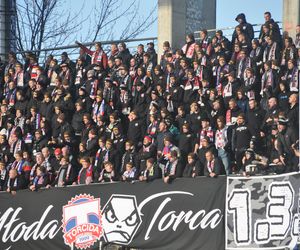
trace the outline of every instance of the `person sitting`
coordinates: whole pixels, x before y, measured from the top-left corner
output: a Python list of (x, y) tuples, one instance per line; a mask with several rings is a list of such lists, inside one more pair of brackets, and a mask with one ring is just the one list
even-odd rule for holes
[(265, 171), (267, 166), (267, 163), (263, 161), (263, 158), (254, 152), (253, 148), (248, 148), (245, 152), (244, 156), (242, 160), (243, 165), (242, 167), (244, 176), (250, 175), (263, 171)]
[(187, 159), (187, 164), (184, 169), (183, 173), (183, 177), (189, 177), (196, 178), (194, 177), (199, 176), (203, 175), (203, 168), (198, 160), (196, 160), (196, 155), (193, 153), (189, 153)]
[(122, 181), (130, 182), (136, 180), (137, 176), (137, 171), (136, 166), (135, 168), (132, 162), (130, 162), (126, 164), (126, 169), (123, 174), (121, 178)]
[(63, 157), (60, 162), (60, 167), (58, 171), (58, 173), (53, 184), (51, 185), (61, 187), (68, 185), (71, 185), (74, 181), (76, 176), (75, 175), (75, 170), (70, 161), (68, 157)]
[(41, 188), (47, 186), (49, 182), (49, 177), (46, 168), (43, 166), (38, 166), (36, 169), (36, 175), (33, 180), (32, 183), (29, 188), (32, 191), (36, 191)]
[(175, 179), (182, 176), (183, 167), (179, 159), (177, 151), (171, 151), (169, 160), (167, 162), (164, 168), (164, 179), (163, 177), (164, 183), (170, 183)]
[(99, 182), (112, 182), (116, 180), (116, 175), (114, 169), (114, 167), (112, 163), (107, 161), (108, 162), (104, 162), (104, 167), (100, 174), (100, 175), (98, 179)]
[(72, 185), (81, 184), (85, 184), (87, 185), (92, 183), (93, 181), (93, 167), (91, 163), (89, 158), (88, 157), (85, 157), (81, 158), (80, 162), (82, 166), (81, 171), (80, 169), (77, 179), (77, 181), (72, 183), (74, 184)]
[(8, 192), (14, 195), (16, 194), (16, 191), (20, 190), (25, 188), (24, 184), (24, 180), (23, 175), (18, 175), (17, 170), (15, 169), (11, 169), (9, 172), (9, 176), (8, 176), (6, 184), (4, 185), (5, 187), (6, 192)]
[(205, 176), (214, 178), (222, 174), (224, 174), (225, 170), (222, 162), (219, 158), (214, 155), (212, 151), (208, 151), (205, 153), (206, 163), (205, 161), (204, 174)]
[(0, 163), (0, 191), (5, 191), (4, 189), (6, 181), (7, 181), (8, 176), (8, 172), (5, 166), (5, 164), (2, 160)]
[(155, 158), (148, 158), (146, 162), (146, 169), (140, 172), (139, 180), (142, 181), (150, 182), (156, 179), (161, 178), (161, 170), (156, 163), (154, 159)]

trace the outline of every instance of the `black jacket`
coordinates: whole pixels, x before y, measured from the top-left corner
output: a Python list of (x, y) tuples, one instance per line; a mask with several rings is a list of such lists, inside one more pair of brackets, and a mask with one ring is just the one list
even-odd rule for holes
[(68, 165), (63, 165), (61, 166), (60, 167), (58, 173), (53, 184), (53, 186), (58, 184), (59, 178), (62, 173), (62, 179), (64, 183), (64, 186), (68, 185), (72, 185), (73, 182), (76, 181), (76, 172), (73, 167), (72, 164), (68, 173)]
[(151, 169), (148, 170), (146, 169), (140, 173), (140, 176), (144, 176), (147, 177), (147, 182), (154, 181), (152, 180), (158, 179), (162, 177), (161, 169), (160, 168), (157, 164), (153, 164), (151, 168)]
[(124, 151), (126, 152), (122, 155), (121, 161), (121, 165), (120, 170), (122, 174), (125, 170), (126, 172), (126, 164), (130, 162), (133, 163), (134, 167), (136, 167), (138, 170), (139, 162), (137, 160), (138, 156), (137, 151), (136, 153), (134, 149), (128, 151)]
[[(220, 175), (225, 173), (224, 165), (223, 164), (221, 160), (217, 157), (215, 157), (214, 162), (214, 166), (212, 172), (216, 174), (216, 175)], [(204, 170), (204, 176), (209, 176), (210, 172), (208, 167), (208, 163), (209, 162), (205, 161)]]
[(51, 120), (53, 113), (53, 103), (49, 102), (51, 103), (41, 102), (41, 104), (39, 108), (39, 111), (42, 116), (46, 118), (45, 119), (48, 121), (52, 121)]
[(298, 135), (299, 125), (299, 108), (298, 104), (297, 104), (292, 107), (288, 107), (290, 108), (286, 111), (286, 117), (288, 118), (289, 122), (289, 126), (290, 126), (295, 132), (296, 130)]
[(146, 113), (147, 107), (147, 97), (145, 92), (141, 91), (140, 92), (136, 92), (136, 94), (133, 99), (133, 109), (138, 113), (140, 117), (144, 117)]
[(181, 155), (185, 158), (182, 160), (186, 161), (186, 158), (189, 153), (193, 152), (196, 139), (195, 138), (193, 134), (189, 133), (188, 134), (180, 133), (178, 143), (178, 147), (181, 153)]
[[(181, 161), (179, 160), (178, 159), (176, 165), (171, 167), (169, 166), (171, 163), (172, 162), (168, 161), (165, 167), (164, 176), (165, 177), (169, 176), (170, 179), (168, 180), (170, 181), (174, 180), (176, 178), (182, 177), (183, 169), (184, 167)], [(175, 166), (175, 171), (176, 172), (172, 173), (172, 168), (174, 168)]]
[[(240, 13), (236, 18), (235, 20), (241, 19), (243, 20), (241, 24), (239, 24), (242, 28), (243, 32), (245, 33), (247, 38), (250, 40), (252, 40), (254, 37), (254, 32), (253, 28), (251, 24), (247, 23), (246, 18), (244, 14), (245, 13)], [(237, 37), (237, 34), (235, 30), (232, 36), (232, 43), (234, 44)]]
[(84, 111), (82, 110), (78, 112), (76, 112), (74, 113), (72, 119), (71, 124), (76, 134), (77, 133), (81, 133), (84, 127), (83, 120)]
[(90, 140), (87, 140), (86, 145), (86, 149), (88, 153), (89, 157), (93, 157), (96, 153), (98, 149), (98, 138), (96, 135), (96, 137)]
[(199, 132), (200, 130), (201, 123), (201, 119), (205, 116), (207, 115), (203, 112), (197, 112), (199, 113), (195, 113), (189, 114), (187, 116), (187, 120), (190, 126), (191, 132), (195, 134)]
[(156, 146), (153, 144), (152, 144), (148, 146), (147, 150), (146, 150), (142, 147), (138, 153), (137, 158), (137, 160), (138, 166), (136, 166), (140, 171), (144, 171), (146, 168), (146, 163), (147, 159), (151, 158), (155, 158), (156, 156)]
[(244, 124), (240, 125), (238, 125), (233, 129), (232, 138), (232, 150), (235, 151), (237, 150), (240, 151), (247, 149), (249, 146), (249, 145), (251, 138), (251, 133), (248, 127), (248, 125)]
[(10, 191), (15, 191), (20, 190), (25, 188), (25, 180), (23, 175), (18, 175), (17, 177), (13, 179), (7, 178), (7, 180), (5, 185), (5, 189), (6, 191), (9, 187), (10, 189)]
[(134, 145), (136, 145), (136, 146), (141, 142), (142, 142), (145, 131), (144, 122), (145, 121), (136, 119), (134, 120), (129, 122), (129, 124), (127, 134), (127, 139), (133, 141)]
[(202, 165), (204, 165), (206, 161), (206, 160), (205, 156), (206, 152), (211, 151), (214, 155), (216, 158), (218, 153), (217, 151), (214, 144), (212, 143), (208, 145), (209, 146), (205, 148), (203, 147), (198, 149), (197, 154), (199, 160)]
[(258, 137), (259, 135), (261, 125), (263, 122), (265, 115), (265, 111), (259, 107), (257, 107), (253, 109), (249, 109), (247, 113), (247, 117), (248, 127), (252, 136), (254, 136)]
[(184, 169), (183, 173), (183, 177), (192, 177), (192, 176), (195, 172), (195, 176), (201, 176), (203, 175), (203, 171), (204, 171), (203, 167), (200, 163), (199, 161), (195, 161), (191, 164), (187, 164)]
[(177, 114), (177, 109), (181, 104), (184, 92), (182, 88), (179, 86), (172, 86), (174, 87), (170, 87), (169, 93), (170, 97), (170, 99), (172, 102), (174, 109), (174, 110)]
[(277, 141), (278, 139), (278, 152), (280, 156), (282, 156), (287, 155), (289, 158), (294, 155), (294, 153), (291, 147), (296, 141), (297, 139), (297, 137), (294, 130), (290, 128), (287, 128), (287, 129), (279, 133), (278, 136)]
[(122, 58), (122, 63), (125, 64), (128, 68), (130, 64), (130, 61), (132, 57), (128, 49), (126, 47), (126, 49), (120, 52), (119, 52), (117, 56)]

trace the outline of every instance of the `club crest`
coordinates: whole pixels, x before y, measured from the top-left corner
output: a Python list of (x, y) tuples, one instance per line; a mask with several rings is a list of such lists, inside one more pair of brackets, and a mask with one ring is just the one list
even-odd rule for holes
[(67, 205), (63, 206), (63, 218), (62, 223), (63, 233), (63, 237), (66, 245), (73, 246), (73, 244), (80, 249), (86, 249), (94, 244), (102, 235), (102, 223), (100, 203), (100, 198), (95, 198), (89, 195), (84, 194), (76, 196), (69, 201)]

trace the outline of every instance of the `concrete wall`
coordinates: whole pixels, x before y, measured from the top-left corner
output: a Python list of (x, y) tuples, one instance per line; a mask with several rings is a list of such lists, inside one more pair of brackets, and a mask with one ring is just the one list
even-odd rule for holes
[(162, 45), (164, 41), (169, 41), (173, 49), (180, 48), (184, 45), (185, 41), (185, 35), (201, 29), (202, 28), (215, 28), (216, 24), (216, 0), (158, 0), (158, 51), (160, 56), (162, 49)]
[(216, 26), (216, 0), (211, 1), (207, 0), (187, 0), (186, 3), (186, 34), (191, 33), (195, 32), (193, 31), (198, 31), (203, 28), (210, 29), (215, 28)]
[(295, 34), (296, 36), (295, 30), (297, 25), (300, 24), (300, 1), (298, 0), (283, 0), (283, 27), (284, 31), (287, 31), (292, 38), (295, 39)]
[(15, 49), (15, 19), (16, 15), (15, 10), (15, 0), (0, 0), (0, 56), (2, 59), (6, 58), (8, 52), (12, 50), (13, 52)]
[(6, 35), (7, 25), (5, 12), (6, 8), (7, 1), (0, 1), (0, 56), (3, 58), (8, 49), (8, 40), (6, 39)]

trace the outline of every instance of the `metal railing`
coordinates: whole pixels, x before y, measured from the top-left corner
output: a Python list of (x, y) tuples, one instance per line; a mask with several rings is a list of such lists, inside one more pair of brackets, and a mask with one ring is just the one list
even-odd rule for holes
[[(231, 39), (231, 38), (236, 26), (228, 26), (230, 27), (217, 28), (211, 29), (207, 29), (207, 32), (210, 34), (214, 34), (216, 31), (221, 30), (223, 31), (223, 36), (224, 36)], [(265, 23), (260, 23), (262, 24), (252, 24), (254, 31), (255, 38), (256, 36), (257, 38), (256, 33), (257, 35), (260, 31), (260, 27)], [(200, 30), (194, 32), (195, 38), (195, 40), (200, 40), (199, 36), (198, 34), (202, 31)], [(277, 21), (276, 23), (279, 25), (280, 30), (282, 30), (282, 22)], [(226, 33), (226, 31), (231, 31), (230, 33)], [(259, 27), (259, 29), (255, 29), (258, 27)], [(225, 34), (224, 32), (225, 30)]]
[[(40, 53), (40, 59), (42, 58), (46, 58), (47, 56), (51, 54), (55, 57), (60, 56), (62, 52), (67, 52), (69, 56), (72, 60), (78, 58), (79, 52), (79, 46), (76, 44), (72, 44), (70, 45), (53, 47), (40, 49), (41, 50), (33, 50), (19, 51), (15, 53), (20, 56), (21, 54), (30, 53)], [(156, 48), (157, 46), (157, 37), (149, 37), (145, 38), (139, 38), (123, 40), (98, 41), (102, 43), (104, 51), (109, 52), (110, 50), (110, 45), (114, 43), (118, 44), (122, 42), (126, 43), (127, 48), (132, 52), (130, 53), (135, 53), (137, 46), (141, 43), (145, 45), (149, 42), (153, 42)], [(89, 47), (93, 46), (96, 42), (89, 42), (85, 43), (82, 43), (84, 46)]]

